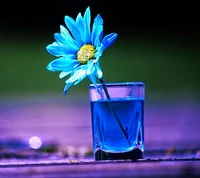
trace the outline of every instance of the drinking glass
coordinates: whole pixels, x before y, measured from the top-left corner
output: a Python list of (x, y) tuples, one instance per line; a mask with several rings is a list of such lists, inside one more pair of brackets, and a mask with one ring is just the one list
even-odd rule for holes
[(132, 160), (143, 159), (144, 151), (144, 104), (145, 86), (143, 82), (122, 82), (120, 83), (99, 83), (95, 88), (94, 84), (89, 85), (89, 91), (91, 112), (92, 130), (92, 137), (94, 158), (97, 162), (97, 160), (113, 160), (130, 159)]

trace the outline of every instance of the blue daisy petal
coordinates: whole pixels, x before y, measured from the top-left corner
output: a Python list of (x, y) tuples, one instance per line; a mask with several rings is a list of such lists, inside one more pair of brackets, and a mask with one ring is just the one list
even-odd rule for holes
[(95, 87), (97, 92), (101, 95), (101, 92), (97, 86), (96, 78), (94, 74), (90, 74), (89, 76), (88, 74), (88, 77), (92, 83), (93, 83)]
[(60, 80), (61, 79), (70, 74), (71, 74), (72, 71), (67, 71), (69, 72), (61, 72), (59, 75)]
[(70, 48), (66, 48), (66, 46), (61, 44), (57, 42), (55, 42), (51, 44), (46, 47), (47, 51), (51, 54), (58, 57), (63, 56), (65, 56), (69, 54), (73, 54), (74, 52), (74, 50)]
[(73, 83), (66, 83), (66, 84), (64, 88), (64, 93), (63, 91), (64, 95), (66, 95), (69, 88), (72, 84)]
[[(84, 66), (82, 67), (81, 70), (79, 70), (79, 74), (77, 75), (78, 76), (78, 78), (74, 84), (74, 85), (76, 85), (81, 82), (87, 76), (87, 65)], [(79, 75), (79, 76), (78, 76)]]
[(95, 86), (97, 89), (97, 84), (95, 75), (93, 73), (89, 75), (88, 76), (88, 77), (90, 80)]
[(90, 36), (88, 36), (87, 30), (83, 17), (82, 18), (81, 13), (79, 13), (76, 19), (76, 23), (78, 27), (80, 34), (83, 34), (81, 36), (84, 43), (85, 44), (89, 44), (90, 42)]
[[(76, 21), (77, 26), (80, 34), (84, 34), (85, 29), (85, 25), (83, 19), (83, 17), (82, 17), (80, 12), (77, 16)], [(81, 37), (83, 42), (86, 43), (85, 38), (84, 40), (84, 35), (80, 35), (80, 37)]]
[(81, 45), (77, 43), (72, 37), (68, 30), (62, 25), (60, 25), (60, 32), (63, 37), (66, 38), (66, 39), (70, 45), (75, 46), (78, 48), (82, 47), (80, 46)]
[(94, 57), (95, 57), (95, 62), (98, 62), (101, 56), (103, 51), (101, 51), (101, 47), (99, 47), (95, 50), (97, 51)]
[(99, 34), (98, 31), (99, 31), (98, 28), (101, 27), (102, 27), (103, 30), (103, 20), (99, 14), (98, 14), (96, 18), (94, 19), (94, 23), (93, 24), (91, 38), (92, 43), (96, 48), (95, 42), (97, 37), (98, 40), (101, 40), (98, 35)]
[(97, 29), (96, 33), (97, 35), (95, 39), (94, 44), (95, 47), (99, 46), (101, 40), (103, 36), (103, 26), (99, 26)]
[(94, 63), (91, 59), (89, 62), (88, 60), (87, 67), (88, 65), (87, 70), (87, 75), (88, 75), (92, 74), (95, 70)]
[(80, 45), (81, 46), (84, 44), (82, 39), (81, 36), (83, 34), (81, 34), (75, 21), (71, 17), (67, 16), (65, 16), (65, 19), (64, 19), (67, 26), (71, 33), (73, 37)]
[(54, 33), (54, 37), (57, 42), (62, 44), (65, 45), (65, 48), (71, 48), (71, 49), (75, 51), (73, 52), (77, 52), (79, 48), (79, 47), (73, 44), (69, 43), (68, 39), (67, 39), (60, 34), (58, 33)]
[(84, 33), (83, 37), (84, 35), (84, 40), (86, 41), (83, 41), (87, 44), (91, 43), (91, 39), (90, 35), (91, 31), (90, 29), (91, 15), (90, 8), (89, 6), (86, 10), (83, 19), (84, 17), (84, 25), (85, 31), (84, 29)]
[(78, 65), (79, 65), (79, 62), (77, 60), (73, 60), (70, 58), (63, 57), (56, 59), (52, 61), (48, 64), (46, 68), (47, 68), (47, 70), (54, 72), (62, 71), (69, 72), (73, 71), (74, 68)]
[(102, 46), (102, 50), (104, 50), (108, 47), (116, 40), (117, 36), (117, 34), (116, 33), (112, 33), (110, 34), (105, 36), (101, 42)]
[[(72, 71), (64, 71), (59, 74), (59, 78), (61, 79), (72, 73)], [(79, 65), (75, 66), (74, 67), (74, 68), (78, 66)]]
[(103, 73), (99, 65), (99, 62), (96, 62), (95, 65), (96, 70), (95, 71), (95, 75), (98, 76), (96, 77), (100, 79), (101, 77), (102, 79)]
[(76, 85), (81, 81), (88, 75), (86, 73), (87, 69), (87, 65), (83, 65), (78, 67), (73, 71), (73, 72), (68, 80), (66, 80), (66, 84), (73, 84), (73, 82), (75, 86)]

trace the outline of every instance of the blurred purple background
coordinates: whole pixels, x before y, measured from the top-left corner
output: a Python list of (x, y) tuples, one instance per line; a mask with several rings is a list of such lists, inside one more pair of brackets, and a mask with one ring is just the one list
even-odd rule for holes
[(52, 73), (46, 70), (46, 65), (55, 58), (48, 54), (45, 48), (48, 44), (54, 42), (53, 33), (59, 32), (59, 26), (64, 24), (64, 16), (68, 15), (75, 18), (78, 12), (82, 12), (90, 5), (93, 18), (100, 12), (104, 20), (105, 34), (116, 32), (120, 35), (116, 42), (105, 52), (100, 61), (104, 74), (105, 81), (111, 82), (132, 81), (143, 81), (146, 85), (145, 112), (145, 149), (167, 149), (173, 147), (180, 149), (199, 149), (200, 145), (200, 99), (199, 95), (200, 91), (199, 79), (200, 69), (200, 45), (199, 24), (197, 6), (191, 3), (163, 3), (129, 2), (125, 1), (118, 3), (109, 4), (105, 1), (86, 2), (78, 1), (53, 3), (47, 2), (43, 4), (34, 2), (23, 3), (18, 1), (11, 4), (7, 1), (0, 8), (0, 18), (1, 22), (0, 37), (0, 140), (7, 140), (15, 138), (28, 142), (32, 136), (37, 136), (44, 142), (56, 142), (62, 147), (71, 146), (92, 148), (90, 109), (88, 91), (89, 80), (87, 79), (77, 86), (71, 87), (67, 96), (62, 95), (65, 80), (58, 80), (58, 73)]

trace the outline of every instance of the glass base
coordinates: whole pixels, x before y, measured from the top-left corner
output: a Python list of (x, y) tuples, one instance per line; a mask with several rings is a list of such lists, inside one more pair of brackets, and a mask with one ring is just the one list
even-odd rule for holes
[(96, 161), (101, 160), (126, 160), (130, 159), (130, 160), (134, 161), (138, 159), (143, 159), (144, 157), (143, 152), (139, 149), (137, 148), (129, 152), (119, 153), (113, 153), (107, 152), (100, 150), (98, 150), (95, 154), (95, 159)]

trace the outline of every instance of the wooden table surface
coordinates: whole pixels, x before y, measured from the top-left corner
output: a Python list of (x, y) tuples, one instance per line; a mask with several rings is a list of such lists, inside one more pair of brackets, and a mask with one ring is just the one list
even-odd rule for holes
[(68, 177), (71, 178), (80, 178), (84, 177), (91, 178), (104, 178), (108, 177), (123, 178), (129, 178), (133, 177), (142, 178), (159, 178), (163, 177), (168, 178), (168, 177), (177, 178), (181, 178), (185, 177), (192, 178), (196, 178), (200, 177), (200, 158), (147, 158), (133, 162), (128, 160), (124, 161), (93, 161), (93, 159), (73, 159), (51, 160), (13, 160), (5, 161), (1, 160), (0, 165), (0, 178), (15, 178), (13, 177), (22, 178), (60, 178)]

